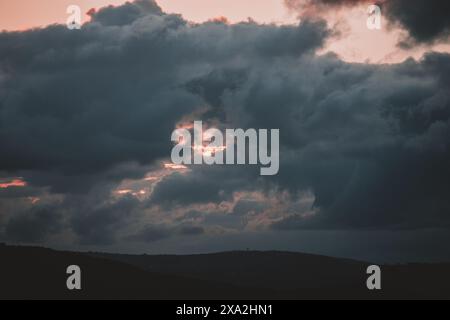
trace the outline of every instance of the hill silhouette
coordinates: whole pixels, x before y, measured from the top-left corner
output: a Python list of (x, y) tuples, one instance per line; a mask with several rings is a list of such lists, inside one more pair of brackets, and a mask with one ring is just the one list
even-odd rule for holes
[[(450, 264), (415, 264), (388, 266), (382, 266), (382, 291), (369, 291), (366, 287), (366, 270), (370, 263), (351, 260), (288, 252), (256, 252), (252, 251), (180, 256), (168, 255), (126, 255), (99, 253), (83, 253), (60, 251), (42, 248), (11, 246), (2, 245), (0, 249), (0, 299), (179, 299), (183, 300), (202, 299), (391, 299), (450, 299)], [(82, 291), (69, 291), (66, 287), (66, 268), (70, 265), (79, 265), (82, 271)]]

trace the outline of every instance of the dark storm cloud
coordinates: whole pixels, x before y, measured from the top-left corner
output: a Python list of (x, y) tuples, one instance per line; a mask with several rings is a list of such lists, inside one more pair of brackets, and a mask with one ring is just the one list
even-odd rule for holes
[(184, 226), (180, 228), (179, 233), (182, 235), (190, 235), (188, 236), (200, 235), (204, 233), (205, 231), (203, 227), (195, 226)]
[(284, 0), (287, 6), (300, 12), (306, 9), (313, 8), (324, 10), (335, 9), (341, 7), (346, 8), (360, 5), (377, 4), (381, 6), (383, 14), (392, 25), (397, 25), (408, 31), (409, 37), (399, 44), (406, 47), (418, 44), (430, 44), (436, 42), (448, 41), (450, 33), (450, 2), (446, 0), (435, 0), (431, 1), (413, 0), (383, 0), (379, 1), (357, 0)]
[(163, 225), (147, 225), (141, 230), (134, 234), (125, 238), (127, 240), (135, 242), (148, 243), (156, 242), (176, 236), (197, 236), (201, 235), (205, 233), (205, 229), (203, 227), (190, 225), (183, 225), (178, 227), (174, 227)]
[[(216, 23), (190, 26), (178, 16), (164, 14), (153, 1), (138, 1), (115, 8), (109, 7), (92, 14), (92, 20), (79, 31), (70, 31), (63, 26), (53, 26), (42, 29), (0, 34), (0, 145), (2, 152), (0, 167), (4, 172), (21, 172), (30, 186), (19, 188), (0, 190), (0, 197), (6, 199), (19, 199), (40, 194), (46, 186), (50, 192), (66, 195), (64, 201), (55, 204), (54, 212), (66, 214), (67, 224), (64, 229), (73, 233), (80, 244), (114, 244), (142, 206), (137, 200), (128, 198), (108, 204), (112, 188), (124, 178), (136, 179), (144, 175), (155, 160), (169, 156), (171, 147), (170, 134), (178, 120), (205, 104), (203, 97), (188, 85), (205, 74), (213, 73), (216, 66), (233, 64), (234, 58), (267, 60), (287, 56), (297, 56), (308, 53), (321, 46), (328, 33), (323, 23), (306, 21), (297, 27), (261, 26), (251, 23), (230, 26)], [(194, 189), (189, 181), (165, 192), (165, 187), (171, 185), (171, 180), (163, 181), (157, 188), (154, 198), (155, 203), (175, 203), (169, 198), (175, 194), (180, 197), (174, 202), (181, 203), (229, 198), (233, 188), (244, 188), (239, 182), (226, 182), (227, 187), (207, 184), (207, 178), (203, 174)], [(36, 214), (31, 210), (18, 217), (1, 219), (6, 224), (6, 237), (13, 240), (44, 241), (48, 232), (57, 233), (64, 230), (49, 229), (40, 223), (49, 215)], [(179, 229), (170, 233), (200, 233), (200, 229)], [(152, 238), (150, 231), (141, 234), (147, 241)], [(27, 233), (34, 223), (38, 229)]]
[(158, 184), (152, 196), (152, 204), (170, 205), (169, 204), (179, 205), (195, 203), (211, 202), (219, 202), (225, 198), (229, 198), (231, 194), (222, 192), (219, 186), (210, 177), (191, 175), (183, 175), (175, 173)]
[[(281, 128), (281, 165), (279, 175), (264, 179), (265, 184), (258, 184), (258, 175), (249, 170), (241, 182), (235, 168), (224, 167), (221, 174), (202, 174), (196, 171), (191, 174), (172, 177), (156, 189), (155, 198), (186, 204), (200, 202), (220, 202), (229, 181), (240, 182), (230, 186), (232, 191), (256, 189), (270, 189), (287, 190), (294, 195), (299, 191), (312, 190), (319, 213), (314, 217), (293, 216), (276, 224), (275, 228), (414, 228), (449, 225), (450, 219), (448, 212), (450, 205), (447, 195), (450, 190), (450, 173), (447, 164), (450, 159), (449, 145), (450, 137), (450, 96), (448, 92), (450, 55), (431, 53), (419, 62), (409, 60), (401, 64), (380, 66), (343, 63), (332, 55), (320, 57), (305, 57), (293, 60), (285, 59), (264, 67), (257, 62), (248, 63), (245, 77), (240, 77), (238, 88), (224, 89), (215, 103), (225, 114), (229, 127), (254, 128)], [(197, 90), (207, 95), (216, 84), (207, 81), (212, 75), (205, 75), (205, 82), (197, 81)]]
[[(135, 211), (139, 206), (138, 200), (130, 197), (126, 197), (116, 202), (109, 204), (103, 204), (99, 206), (92, 203), (84, 203), (78, 207), (74, 204), (66, 203), (65, 205), (77, 211), (72, 214), (70, 224), (71, 228), (77, 236), (80, 243), (85, 244), (110, 245), (115, 243), (119, 236), (120, 231), (129, 224), (131, 219), (138, 215)], [(72, 201), (77, 201), (77, 199), (72, 199)]]
[(28, 186), (24, 187), (10, 187), (3, 189), (0, 188), (0, 199), (9, 199), (20, 198), (36, 196), (40, 195), (43, 191), (41, 189)]
[(245, 200), (245, 199), (237, 202), (233, 209), (232, 213), (233, 215), (242, 216), (252, 212), (257, 213), (261, 212), (262, 210), (266, 208), (266, 204), (260, 202), (256, 200)]
[[(202, 106), (203, 100), (186, 89), (186, 84), (217, 66), (233, 63), (233, 59), (270, 59), (287, 56), (299, 56), (320, 47), (328, 33), (323, 23), (306, 21), (296, 27), (261, 26), (253, 23), (245, 23), (231, 26), (217, 23), (190, 26), (178, 16), (162, 14), (153, 1), (140, 1), (116, 8), (110, 7), (93, 14), (93, 20), (78, 31), (69, 30), (63, 26), (53, 26), (43, 29), (0, 34), (0, 70), (4, 73), (0, 93), (0, 110), (1, 116), (0, 137), (2, 153), (0, 168), (7, 171), (31, 171), (30, 182), (40, 185), (46, 184), (64, 192), (88, 188), (102, 178), (103, 172), (125, 162), (149, 164), (156, 159), (170, 154), (170, 135), (176, 122), (185, 115)], [(42, 174), (54, 177), (44, 182)], [(74, 177), (64, 183), (59, 177)]]
[(30, 243), (42, 242), (49, 236), (59, 233), (62, 229), (62, 214), (57, 211), (57, 208), (49, 206), (38, 206), (24, 213), (20, 213), (9, 220), (5, 227), (4, 237), (10, 241)]
[[(450, 96), (446, 88), (450, 84), (446, 72), (450, 65), (450, 56), (445, 54), (430, 54), (420, 63), (409, 61), (394, 67), (380, 67), (375, 70), (358, 66), (345, 70), (338, 68), (330, 71), (326, 80), (313, 92), (314, 96), (306, 95), (301, 99), (309, 104), (291, 111), (293, 116), (286, 118), (287, 128), (293, 128), (289, 142), (293, 148), (297, 146), (297, 152), (284, 153), (278, 183), (291, 189), (311, 187), (316, 197), (316, 205), (322, 212), (316, 217), (307, 219), (296, 217), (289, 218), (276, 226), (282, 228), (309, 227), (369, 228), (390, 226), (401, 227), (415, 227), (449, 225), (450, 219), (448, 212), (450, 201), (446, 200), (450, 187), (450, 173), (447, 164), (450, 159)], [(323, 86), (335, 88), (323, 95), (315, 96)], [(266, 92), (264, 85), (255, 92)], [(294, 102), (287, 100), (284, 105)]]
[(201, 167), (193, 167), (193, 172), (186, 174), (182, 174), (176, 173), (166, 178), (156, 186), (148, 205), (161, 205), (164, 207), (170, 207), (174, 206), (213, 202), (218, 203), (232, 199), (233, 191), (252, 190), (262, 186), (255, 181), (258, 175), (257, 171), (252, 168), (241, 168), (234, 166), (231, 168), (227, 166), (205, 166)]
[(136, 234), (128, 237), (128, 240), (140, 242), (153, 242), (161, 240), (167, 238), (171, 236), (173, 231), (169, 228), (165, 226), (160, 226), (150, 225), (148, 226), (147, 226), (142, 230)]
[(407, 39), (403, 45), (413, 45), (416, 43), (429, 43), (447, 41), (450, 34), (450, 2), (445, 0), (424, 1), (416, 0), (388, 0), (383, 8), (385, 8), (388, 19), (393, 23), (398, 23), (409, 32), (410, 39)]

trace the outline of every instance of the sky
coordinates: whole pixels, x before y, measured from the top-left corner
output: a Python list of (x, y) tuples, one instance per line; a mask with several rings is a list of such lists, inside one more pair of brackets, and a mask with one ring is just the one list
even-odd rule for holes
[[(218, 17), (226, 17), (232, 22), (246, 21), (248, 17), (260, 22), (270, 23), (275, 22), (293, 22), (295, 15), (290, 14), (288, 8), (279, 0), (268, 0), (264, 1), (252, 0), (243, 1), (233, 0), (158, 0), (157, 2), (165, 12), (182, 14), (187, 19), (191, 21), (202, 22)], [(83, 12), (86, 13), (93, 8), (97, 9), (109, 5), (119, 5), (124, 4), (127, 0), (19, 0), (17, 1), (2, 1), (0, 4), (0, 29), (13, 30), (19, 30), (32, 27), (43, 26), (57, 22), (61, 23), (65, 23), (66, 19), (65, 9), (70, 5), (79, 5)], [(90, 16), (84, 15), (84, 19), (88, 20)]]
[[(64, 249), (136, 253), (170, 253), (183, 254), (245, 249), (298, 251), (376, 261), (449, 261), (450, 211), (450, 93), (449, 5), (447, 1), (387, 0), (376, 3), (382, 8), (381, 30), (367, 29), (369, 1), (311, 0), (224, 1), (200, 0), (166, 1), (140, 0), (126, 4), (122, 1), (0, 1), (0, 54), (0, 242), (40, 245)], [(171, 162), (171, 133), (175, 128), (190, 127), (195, 120), (202, 120), (207, 128), (280, 129), (280, 169), (278, 175), (262, 177), (255, 166), (175, 165)], [(65, 26), (67, 5), (79, 4), (85, 14), (81, 30), (70, 30)]]

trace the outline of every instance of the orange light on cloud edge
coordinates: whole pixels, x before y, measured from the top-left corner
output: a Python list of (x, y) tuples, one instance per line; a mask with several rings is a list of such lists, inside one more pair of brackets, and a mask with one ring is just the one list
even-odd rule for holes
[(187, 169), (187, 167), (183, 165), (179, 165), (171, 163), (164, 163), (164, 168), (167, 169), (178, 170), (182, 170)]
[(0, 189), (5, 189), (13, 187), (26, 187), (27, 185), (27, 184), (24, 180), (20, 179), (14, 179), (12, 180), (0, 183)]
[(36, 204), (42, 200), (38, 197), (29, 197), (27, 198), (31, 203), (31, 204), (35, 205)]

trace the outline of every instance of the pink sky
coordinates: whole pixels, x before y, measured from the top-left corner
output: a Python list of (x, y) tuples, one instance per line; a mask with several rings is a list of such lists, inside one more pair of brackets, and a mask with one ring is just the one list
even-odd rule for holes
[[(417, 59), (430, 48), (417, 48), (412, 51), (405, 52), (398, 49), (396, 45), (399, 35), (399, 31), (388, 31), (385, 25), (381, 31), (371, 31), (366, 28), (366, 5), (352, 9), (334, 13), (327, 18), (331, 25), (337, 22), (348, 30), (341, 39), (334, 39), (328, 43), (324, 52), (331, 50), (337, 53), (344, 60), (354, 62), (389, 63), (400, 62), (410, 55)], [(245, 20), (249, 17), (260, 23), (292, 24), (296, 22), (296, 14), (288, 11), (281, 0), (157, 0), (158, 4), (162, 7), (165, 12), (182, 14), (187, 20), (201, 22), (223, 16), (233, 23)], [(90, 8), (99, 8), (106, 5), (119, 5), (126, 2), (126, 0), (0, 0), (0, 30), (24, 30), (31, 27), (42, 26), (54, 23), (65, 23), (67, 18), (66, 10), (69, 5), (79, 5), (85, 14)], [(442, 45), (431, 48), (436, 50), (450, 52), (450, 45)], [(88, 16), (84, 16), (84, 22), (88, 21)]]
[[(232, 22), (236, 22), (244, 20), (250, 17), (259, 22), (263, 22), (267, 23), (276, 22), (280, 23), (294, 20), (285, 7), (282, 0), (168, 0), (157, 0), (158, 4), (162, 7), (165, 12), (182, 14), (186, 19), (194, 21), (201, 22), (220, 16), (225, 16)], [(85, 14), (90, 8), (99, 8), (106, 5), (119, 5), (126, 2), (126, 0), (0, 0), (0, 29), (13, 30), (22, 30), (30, 27), (47, 25), (56, 22), (63, 23), (67, 20), (66, 9), (69, 5), (79, 5)]]

